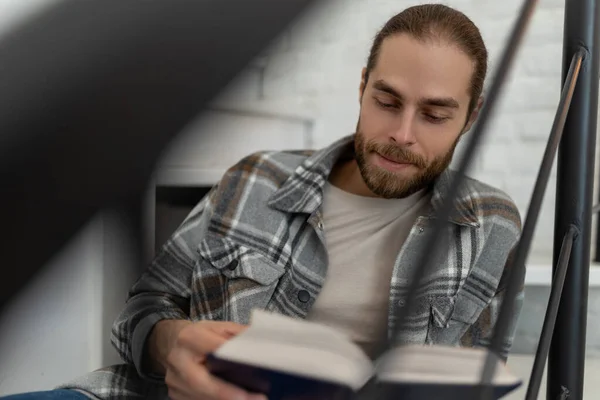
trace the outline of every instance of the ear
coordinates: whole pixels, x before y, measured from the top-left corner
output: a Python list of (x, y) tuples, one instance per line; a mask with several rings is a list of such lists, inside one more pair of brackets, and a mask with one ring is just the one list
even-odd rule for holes
[(366, 85), (366, 67), (363, 67), (361, 74), (361, 81), (359, 89), (359, 104), (363, 103), (362, 102), (362, 99)]
[(469, 117), (469, 118), (462, 133), (463, 134), (469, 131), (479, 115), (481, 109), (484, 103), (484, 98), (482, 97), (484, 96), (480, 97), (476, 106)]

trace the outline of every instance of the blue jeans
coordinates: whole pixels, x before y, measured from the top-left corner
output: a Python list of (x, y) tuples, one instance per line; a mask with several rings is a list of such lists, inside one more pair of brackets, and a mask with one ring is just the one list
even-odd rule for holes
[(1, 400), (82, 400), (88, 398), (84, 395), (74, 390), (56, 389), (58, 390), (41, 391), (35, 392), (31, 392), (9, 395), (4, 397), (0, 397)]

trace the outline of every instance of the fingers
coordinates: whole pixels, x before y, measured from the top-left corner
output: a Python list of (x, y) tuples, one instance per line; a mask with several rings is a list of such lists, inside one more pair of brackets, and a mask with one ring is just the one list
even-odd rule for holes
[(198, 328), (191, 326), (183, 331), (182, 331), (177, 339), (177, 346), (183, 348), (192, 353), (197, 357), (204, 358), (205, 355), (214, 351), (227, 341), (227, 337), (218, 334), (208, 329)]
[(196, 363), (189, 357), (181, 362), (178, 373), (168, 373), (165, 380), (169, 388), (169, 396), (174, 400), (200, 399), (213, 400), (266, 400), (265, 395), (252, 394), (242, 389), (221, 380), (211, 375), (203, 365)]
[(228, 383), (210, 374), (204, 364), (206, 355), (213, 352), (234, 336), (245, 330), (246, 326), (231, 322), (211, 321), (203, 321), (185, 327), (179, 331), (176, 341), (167, 358), (168, 367), (165, 378), (165, 382), (169, 389), (169, 397), (176, 400), (267, 400), (264, 395), (251, 394), (236, 386)]
[(199, 356), (203, 356), (214, 351), (228, 340), (245, 330), (246, 326), (230, 322), (207, 321), (197, 324), (189, 325), (181, 331), (177, 339), (178, 345), (186, 348), (195, 353)]
[(237, 323), (225, 321), (221, 322), (214, 321), (214, 322), (208, 324), (209, 329), (218, 334), (224, 335), (229, 337), (234, 336), (244, 331), (247, 327), (246, 325), (242, 325)]
[(251, 394), (244, 390), (213, 376), (206, 372), (203, 382), (206, 386), (208, 395), (213, 399), (226, 400), (255, 400), (262, 399), (266, 400), (266, 397), (261, 395)]

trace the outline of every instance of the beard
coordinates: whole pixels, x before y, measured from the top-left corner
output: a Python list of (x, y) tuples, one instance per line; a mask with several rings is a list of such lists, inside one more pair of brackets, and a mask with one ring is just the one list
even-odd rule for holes
[[(367, 141), (361, 131), (357, 130), (354, 144), (355, 156), (359, 170), (366, 185), (376, 195), (383, 198), (404, 198), (430, 186), (448, 167), (452, 160), (455, 149), (458, 143), (458, 138), (449, 151), (445, 154), (428, 163), (423, 157), (412, 152), (405, 147), (387, 143), (378, 143), (372, 140)], [(398, 162), (413, 164), (418, 170), (415, 174), (409, 177), (403, 177), (393, 172), (368, 162), (367, 155), (377, 153), (384, 157)]]

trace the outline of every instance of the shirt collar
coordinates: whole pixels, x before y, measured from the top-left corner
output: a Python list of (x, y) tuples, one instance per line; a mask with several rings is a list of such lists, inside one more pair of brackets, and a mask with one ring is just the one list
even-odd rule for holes
[[(329, 146), (314, 152), (302, 162), (284, 183), (271, 197), (269, 201), (270, 206), (281, 211), (292, 213), (303, 213), (312, 214), (320, 208), (323, 200), (323, 190), (332, 169), (337, 162), (350, 154), (354, 143), (354, 135), (350, 135), (336, 141)], [(456, 224), (477, 227), (479, 223), (472, 195), (467, 185), (463, 184), (459, 189), (449, 217), (449, 221)], [(442, 207), (444, 199), (452, 181), (457, 175), (454, 171), (447, 169), (438, 177), (432, 186), (431, 209), (433, 215)]]

